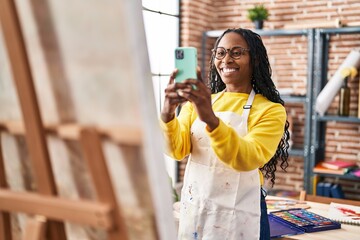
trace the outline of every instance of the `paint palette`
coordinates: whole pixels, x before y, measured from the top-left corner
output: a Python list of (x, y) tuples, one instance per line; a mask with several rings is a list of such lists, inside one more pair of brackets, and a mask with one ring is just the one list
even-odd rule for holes
[(306, 210), (307, 209), (296, 208), (298, 209), (291, 209), (271, 212), (270, 214), (273, 218), (277, 220), (304, 230), (304, 232), (314, 232), (341, 228), (341, 224), (319, 215)]

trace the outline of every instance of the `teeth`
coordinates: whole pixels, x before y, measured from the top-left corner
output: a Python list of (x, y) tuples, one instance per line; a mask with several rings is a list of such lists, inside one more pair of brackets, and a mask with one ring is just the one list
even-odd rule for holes
[(234, 68), (223, 68), (223, 72), (226, 73), (233, 72), (237, 70)]

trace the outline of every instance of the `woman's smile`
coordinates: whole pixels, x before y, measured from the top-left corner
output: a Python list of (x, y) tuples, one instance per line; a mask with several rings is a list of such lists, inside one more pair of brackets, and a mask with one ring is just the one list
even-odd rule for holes
[(233, 68), (225, 67), (221, 69), (222, 73), (226, 73), (224, 74), (229, 73), (235, 72), (240, 70), (238, 69), (240, 68)]

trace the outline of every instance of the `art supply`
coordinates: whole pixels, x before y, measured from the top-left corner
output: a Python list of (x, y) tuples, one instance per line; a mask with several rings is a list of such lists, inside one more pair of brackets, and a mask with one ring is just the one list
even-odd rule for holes
[(354, 167), (343, 168), (337, 169), (331, 169), (323, 166), (322, 162), (320, 162), (314, 166), (313, 171), (315, 173), (321, 173), (330, 174), (343, 175), (348, 173), (353, 170), (354, 170)]
[(357, 177), (360, 177), (360, 169), (359, 169), (352, 171), (350, 174)]
[(297, 208), (302, 208), (306, 209), (311, 207), (304, 201), (292, 200), (273, 200), (269, 199), (271, 200), (266, 200), (268, 210), (269, 209), (279, 209), (283, 210)]
[(319, 94), (316, 100), (316, 104), (315, 109), (317, 113), (321, 116), (323, 116), (327, 110), (336, 94), (337, 94), (342, 84), (344, 78), (341, 74), (341, 71), (345, 68), (349, 68), (354, 67), (355, 69), (359, 68), (360, 64), (360, 49), (353, 49), (346, 58), (338, 69)]
[(356, 161), (347, 161), (339, 160), (335, 160), (333, 161), (327, 161), (321, 162), (321, 165), (327, 168), (336, 170), (341, 169), (352, 167), (356, 167), (357, 165)]
[(298, 227), (286, 223), (282, 221), (280, 221), (275, 217), (272, 215), (268, 215), (269, 222), (270, 228), (270, 236), (272, 239), (275, 238), (280, 238), (288, 236), (296, 235), (305, 233), (306, 232), (302, 229)]
[(329, 210), (329, 218), (335, 221), (346, 224), (356, 225), (360, 225), (360, 207), (352, 205), (333, 203), (333, 201), (330, 205)]
[(344, 78), (343, 84), (340, 89), (339, 94), (339, 104), (338, 115), (341, 116), (349, 116), (350, 108), (350, 89), (348, 86), (348, 82), (349, 76), (348, 76)]
[(337, 229), (341, 228), (341, 224), (328, 218), (327, 218), (304, 209), (296, 208), (298, 209), (293, 209), (277, 211), (269, 213), (270, 216), (280, 222), (283, 222), (284, 224), (293, 226), (302, 230), (305, 232), (315, 232), (328, 230)]

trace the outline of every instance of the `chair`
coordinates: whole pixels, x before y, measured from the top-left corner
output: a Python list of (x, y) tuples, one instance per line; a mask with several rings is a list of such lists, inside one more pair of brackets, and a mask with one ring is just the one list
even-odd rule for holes
[(334, 198), (319, 196), (307, 194), (305, 190), (302, 190), (300, 193), (299, 200), (302, 201), (318, 202), (319, 203), (330, 204), (331, 202), (343, 204), (358, 206), (360, 206), (360, 201), (345, 199)]

